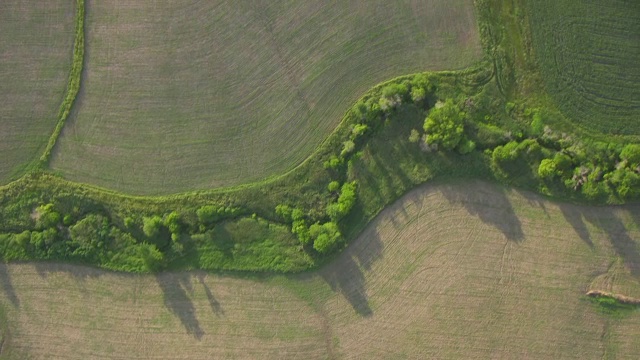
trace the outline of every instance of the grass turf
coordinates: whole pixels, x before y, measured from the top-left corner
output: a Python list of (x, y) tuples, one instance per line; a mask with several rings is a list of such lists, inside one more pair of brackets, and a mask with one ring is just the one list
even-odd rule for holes
[(472, 1), (427, 0), (412, 3), (366, 2), (334, 2), (313, 4), (305, 1), (267, 2), (245, 5), (227, 1), (166, 3), (138, 2), (124, 6), (116, 1), (87, 2), (87, 31), (86, 70), (75, 110), (66, 125), (53, 156), (52, 168), (70, 179), (132, 193), (157, 194), (250, 183), (284, 172), (303, 161), (333, 129), (349, 106), (371, 86), (390, 77), (417, 71), (461, 68), (475, 62), (481, 55)]
[(640, 39), (640, 3), (636, 1), (615, 0), (604, 3), (593, 0), (580, 1), (564, 0), (527, 0), (525, 9), (528, 13), (535, 55), (548, 92), (565, 116), (584, 128), (610, 134), (640, 135)]
[(0, 145), (0, 184), (18, 178), (36, 161), (43, 151), (56, 124), (58, 109), (64, 96), (72, 60), (74, 33), (74, 2), (58, 0), (46, 1), (22, 1), (9, 0), (0, 2), (0, 93), (3, 97), (0, 103), (0, 134), (2, 138)]

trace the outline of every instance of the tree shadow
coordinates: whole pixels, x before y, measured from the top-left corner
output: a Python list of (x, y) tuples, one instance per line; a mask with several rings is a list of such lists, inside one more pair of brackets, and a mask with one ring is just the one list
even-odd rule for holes
[[(97, 278), (101, 276), (105, 273), (105, 270), (94, 267), (84, 265), (52, 262), (34, 262), (34, 267), (39, 276), (46, 278), (51, 273), (63, 273), (72, 276), (74, 279), (83, 281), (89, 278)], [(131, 276), (128, 274), (123, 274), (123, 276)]]
[(584, 221), (582, 212), (574, 206), (568, 204), (564, 204), (560, 203), (559, 207), (565, 219), (572, 226), (575, 231), (579, 236), (590, 248), (595, 248), (589, 232)]
[(632, 220), (635, 224), (636, 228), (640, 229), (640, 204), (635, 204), (631, 205), (627, 205), (626, 208)]
[(365, 287), (365, 280), (363, 272), (358, 266), (352, 257), (346, 257), (340, 260), (340, 264), (336, 264), (326, 267), (320, 273), (321, 277), (327, 282), (333, 291), (342, 294), (356, 312), (363, 317), (371, 316), (373, 312), (369, 305), (368, 298)]
[[(373, 263), (382, 257), (383, 245), (377, 233), (372, 233), (364, 232), (354, 241), (349, 246), (333, 263), (328, 265), (321, 269), (318, 273), (331, 288), (335, 292), (340, 293), (349, 303), (357, 314), (364, 317), (372, 316), (373, 312), (369, 304), (366, 288), (366, 284), (365, 271), (370, 271)], [(367, 227), (376, 228), (373, 224), (379, 221), (378, 218)]]
[(193, 290), (189, 276), (184, 273), (179, 274), (165, 273), (156, 275), (156, 280), (163, 293), (164, 304), (180, 321), (189, 334), (193, 335), (196, 339), (200, 340), (204, 334), (196, 317), (194, 304), (186, 292), (192, 292)]
[(638, 239), (632, 239), (624, 223), (614, 214), (606, 217), (598, 216), (590, 212), (586, 211), (582, 213), (586, 220), (595, 225), (605, 233), (610, 241), (616, 254), (622, 258), (625, 264), (630, 271), (632, 276), (640, 279), (640, 252), (638, 248)]
[(473, 192), (461, 191), (459, 187), (442, 187), (441, 192), (448, 201), (452, 204), (461, 205), (466, 209), (468, 213), (479, 218), (483, 222), (494, 227), (498, 230), (510, 241), (519, 242), (524, 240), (524, 234), (522, 229), (522, 225), (513, 208), (505, 192), (501, 187), (480, 183), (471, 183), (469, 186), (477, 190)]
[(514, 189), (517, 193), (528, 201), (529, 205), (542, 209), (547, 218), (551, 218), (550, 217), (549, 213), (546, 207), (545, 200), (538, 194), (527, 191), (522, 190)]
[(207, 284), (206, 285), (205, 279), (206, 275), (203, 273), (198, 273), (196, 276), (199, 282), (203, 287), (210, 307), (213, 313), (217, 316), (224, 316), (224, 311), (220, 304), (214, 296), (211, 290)]
[(8, 271), (6, 263), (0, 263), (0, 281), (2, 284), (2, 288), (7, 297), (14, 307), (19, 307), (20, 303), (14, 288), (11, 281), (11, 277)]

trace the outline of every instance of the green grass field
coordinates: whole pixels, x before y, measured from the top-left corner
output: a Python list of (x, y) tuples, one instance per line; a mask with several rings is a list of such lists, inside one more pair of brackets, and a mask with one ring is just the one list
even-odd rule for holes
[(71, 65), (74, 36), (74, 1), (53, 0), (49, 1), (28, 1), (9, 0), (0, 2), (0, 93), (2, 97), (0, 104), (0, 134), (2, 138), (0, 145), (0, 184), (20, 177), (31, 163), (40, 156), (56, 124), (58, 110), (63, 98)]
[(391, 77), (424, 70), (457, 69), (470, 65), (482, 56), (472, 1), (431, 0), (408, 2), (369, 1), (312, 3), (304, 1), (240, 3), (220, 0), (207, 2), (190, 1), (159, 4), (141, 1), (126, 5), (113, 1), (88, 2), (87, 7), (87, 53), (83, 87), (54, 153), (52, 168), (70, 179), (136, 194), (158, 194), (250, 183), (271, 176), (279, 175), (303, 161), (336, 126), (349, 106), (370, 87)]
[(533, 38), (534, 51), (549, 94), (566, 116), (584, 128), (611, 134), (639, 135), (640, 129), (640, 2), (631, 0), (616, 0), (604, 2), (593, 0), (580, 1), (564, 0), (527, 0), (527, 7)]
[(638, 207), (588, 207), (551, 202), (527, 192), (519, 192), (480, 182), (472, 182), (453, 186), (429, 185), (416, 189), (385, 210), (334, 262), (316, 272), (299, 275), (242, 277), (198, 272), (138, 276), (112, 273), (82, 267), (52, 264), (20, 264), (0, 266), (0, 301), (6, 313), (3, 354), (19, 358), (118, 358), (209, 359), (213, 358), (334, 359), (459, 358), (608, 359), (635, 359), (640, 351), (640, 310), (629, 310), (612, 317), (601, 312), (584, 294), (592, 288), (640, 297), (640, 223)]

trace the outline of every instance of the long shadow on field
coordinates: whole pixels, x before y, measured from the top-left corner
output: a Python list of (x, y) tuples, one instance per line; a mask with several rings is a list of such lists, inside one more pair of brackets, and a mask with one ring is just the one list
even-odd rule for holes
[(345, 257), (340, 260), (340, 264), (332, 264), (332, 266), (328, 266), (320, 273), (322, 277), (330, 286), (333, 291), (342, 294), (356, 312), (362, 316), (371, 316), (373, 312), (369, 304), (365, 286), (365, 280), (363, 272), (358, 266), (352, 257)]
[(640, 204), (635, 204), (633, 205), (629, 205), (626, 207), (631, 217), (633, 222), (634, 222), (637, 229), (640, 229)]
[(19, 307), (20, 303), (12, 284), (10, 275), (8, 272), (6, 263), (0, 263), (0, 281), (2, 284), (2, 288), (7, 297), (10, 301), (15, 307)]
[(567, 221), (573, 228), (579, 236), (591, 249), (594, 245), (589, 232), (584, 221), (583, 214), (579, 209), (574, 206), (567, 204), (559, 204), (560, 209), (564, 217)]
[(84, 280), (88, 278), (97, 278), (104, 274), (104, 270), (92, 267), (81, 265), (62, 263), (40, 262), (34, 263), (34, 267), (39, 276), (46, 278), (51, 273), (63, 273), (68, 274), (74, 278), (80, 280)]
[(204, 334), (196, 317), (194, 304), (186, 292), (193, 292), (189, 276), (186, 273), (178, 274), (165, 273), (156, 275), (156, 280), (162, 291), (165, 305), (181, 322), (189, 334), (193, 335), (196, 339), (200, 340)]
[(213, 313), (217, 316), (224, 315), (224, 311), (220, 304), (214, 296), (208, 285), (206, 284), (205, 280), (206, 274), (200, 273), (196, 275), (199, 282), (203, 287), (209, 303), (211, 309)]
[(611, 243), (616, 254), (621, 257), (633, 276), (640, 279), (640, 252), (638, 243), (640, 239), (632, 239), (627, 228), (620, 218), (613, 214), (609, 216), (602, 216), (588, 211), (584, 211), (583, 215), (585, 219), (605, 232)]
[(365, 317), (370, 316), (374, 313), (369, 304), (366, 289), (366, 281), (364, 271), (369, 271), (373, 263), (381, 257), (383, 247), (378, 235), (374, 234), (365, 238), (360, 238), (341, 254), (338, 260), (320, 270), (319, 274), (329, 285), (334, 292), (339, 292), (349, 303), (357, 314)]
[(516, 215), (512, 206), (503, 188), (495, 186), (487, 187), (487, 184), (480, 183), (480, 186), (472, 186), (479, 191), (472, 193), (465, 191), (461, 191), (456, 187), (443, 187), (441, 191), (447, 200), (453, 204), (462, 205), (470, 214), (478, 217), (481, 221), (498, 229), (508, 240), (518, 242), (524, 240), (524, 235), (521, 222)]

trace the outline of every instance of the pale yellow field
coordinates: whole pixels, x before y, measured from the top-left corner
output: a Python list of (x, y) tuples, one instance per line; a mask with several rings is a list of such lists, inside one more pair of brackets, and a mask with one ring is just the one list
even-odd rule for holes
[(8, 331), (4, 333), (3, 353), (36, 358), (90, 359), (95, 358), (125, 359), (302, 358), (308, 359), (427, 358), (581, 359), (620, 358), (636, 359), (640, 351), (640, 310), (617, 319), (599, 314), (583, 294), (594, 288), (640, 297), (640, 207), (586, 207), (553, 203), (530, 194), (504, 190), (481, 182), (452, 186), (426, 186), (415, 190), (383, 212), (345, 252), (322, 270), (305, 275), (246, 278), (200, 273), (163, 274), (156, 276), (131, 276), (66, 265), (20, 264), (0, 267), (1, 301), (6, 310)]

